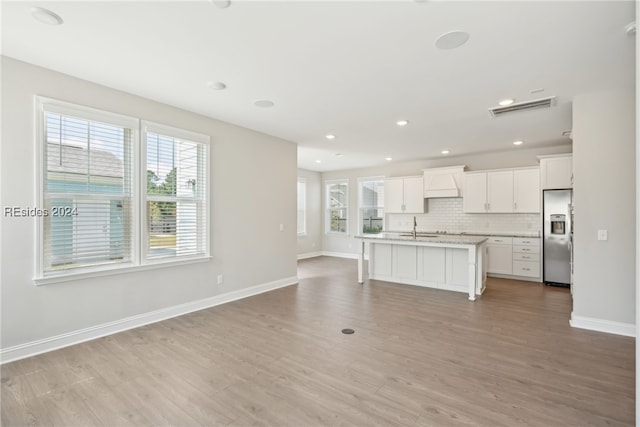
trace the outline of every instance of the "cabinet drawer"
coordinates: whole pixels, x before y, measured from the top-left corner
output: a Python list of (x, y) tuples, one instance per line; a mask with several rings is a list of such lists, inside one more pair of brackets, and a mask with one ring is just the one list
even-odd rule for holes
[(487, 243), (490, 244), (502, 244), (511, 245), (513, 240), (513, 238), (509, 237), (488, 237)]
[(513, 261), (513, 275), (519, 276), (534, 277), (539, 277), (539, 270), (540, 272), (539, 262), (517, 261)]
[(537, 253), (530, 253), (514, 252), (512, 256), (514, 261), (518, 260), (521, 261), (527, 261), (531, 262), (532, 261), (539, 262), (539, 254)]
[(513, 243), (514, 245), (527, 246), (539, 246), (540, 242), (540, 238), (513, 238)]
[(516, 253), (516, 252), (521, 253), (532, 253), (539, 254), (540, 250), (539, 246), (520, 246), (514, 245), (513, 248), (513, 252)]

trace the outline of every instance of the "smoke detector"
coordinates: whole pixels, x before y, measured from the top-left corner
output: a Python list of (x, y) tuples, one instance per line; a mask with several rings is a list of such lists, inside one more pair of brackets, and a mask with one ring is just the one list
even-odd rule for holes
[(488, 109), (493, 117), (500, 117), (506, 114), (512, 113), (520, 111), (525, 111), (537, 109), (546, 109), (550, 108), (555, 105), (556, 101), (555, 96), (550, 97), (537, 99), (535, 100), (511, 104), (507, 106), (499, 106)]

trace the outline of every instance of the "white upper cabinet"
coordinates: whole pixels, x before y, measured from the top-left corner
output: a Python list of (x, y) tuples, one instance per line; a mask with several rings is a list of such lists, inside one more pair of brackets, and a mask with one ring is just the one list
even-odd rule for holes
[(540, 161), (541, 185), (542, 189), (564, 189), (573, 188), (572, 154), (561, 154), (563, 155), (541, 156), (538, 157)]
[(464, 173), (464, 186), (463, 209), (465, 213), (483, 213), (487, 212), (487, 182), (486, 173), (482, 172), (478, 173)]
[(513, 212), (513, 204), (514, 196), (513, 191), (514, 187), (513, 176), (513, 171), (503, 171), (499, 172), (487, 172), (487, 212)]
[(540, 211), (540, 200), (539, 171), (538, 168), (501, 170), (482, 172), (465, 172), (463, 209), (465, 213), (536, 213)]
[(514, 170), (514, 212), (521, 213), (540, 213), (540, 199), (541, 195), (540, 190), (540, 175), (538, 167), (532, 169)]
[(414, 177), (397, 177), (385, 179), (385, 213), (424, 213), (424, 185), (422, 176), (416, 176)]

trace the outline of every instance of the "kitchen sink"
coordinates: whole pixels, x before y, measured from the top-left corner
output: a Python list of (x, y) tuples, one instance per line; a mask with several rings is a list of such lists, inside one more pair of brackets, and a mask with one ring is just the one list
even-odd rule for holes
[[(418, 233), (417, 232), (416, 237), (439, 237), (438, 235), (430, 234), (424, 234)], [(413, 234), (411, 233), (402, 233), (404, 234), (400, 234), (400, 236), (405, 237), (413, 237)]]

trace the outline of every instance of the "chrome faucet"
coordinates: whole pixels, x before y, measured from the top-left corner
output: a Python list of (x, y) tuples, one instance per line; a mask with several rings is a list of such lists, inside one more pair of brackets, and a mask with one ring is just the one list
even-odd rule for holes
[(418, 238), (417, 237), (417, 234), (416, 230), (417, 224), (416, 216), (414, 216), (413, 221), (413, 229), (412, 234), (414, 239)]

